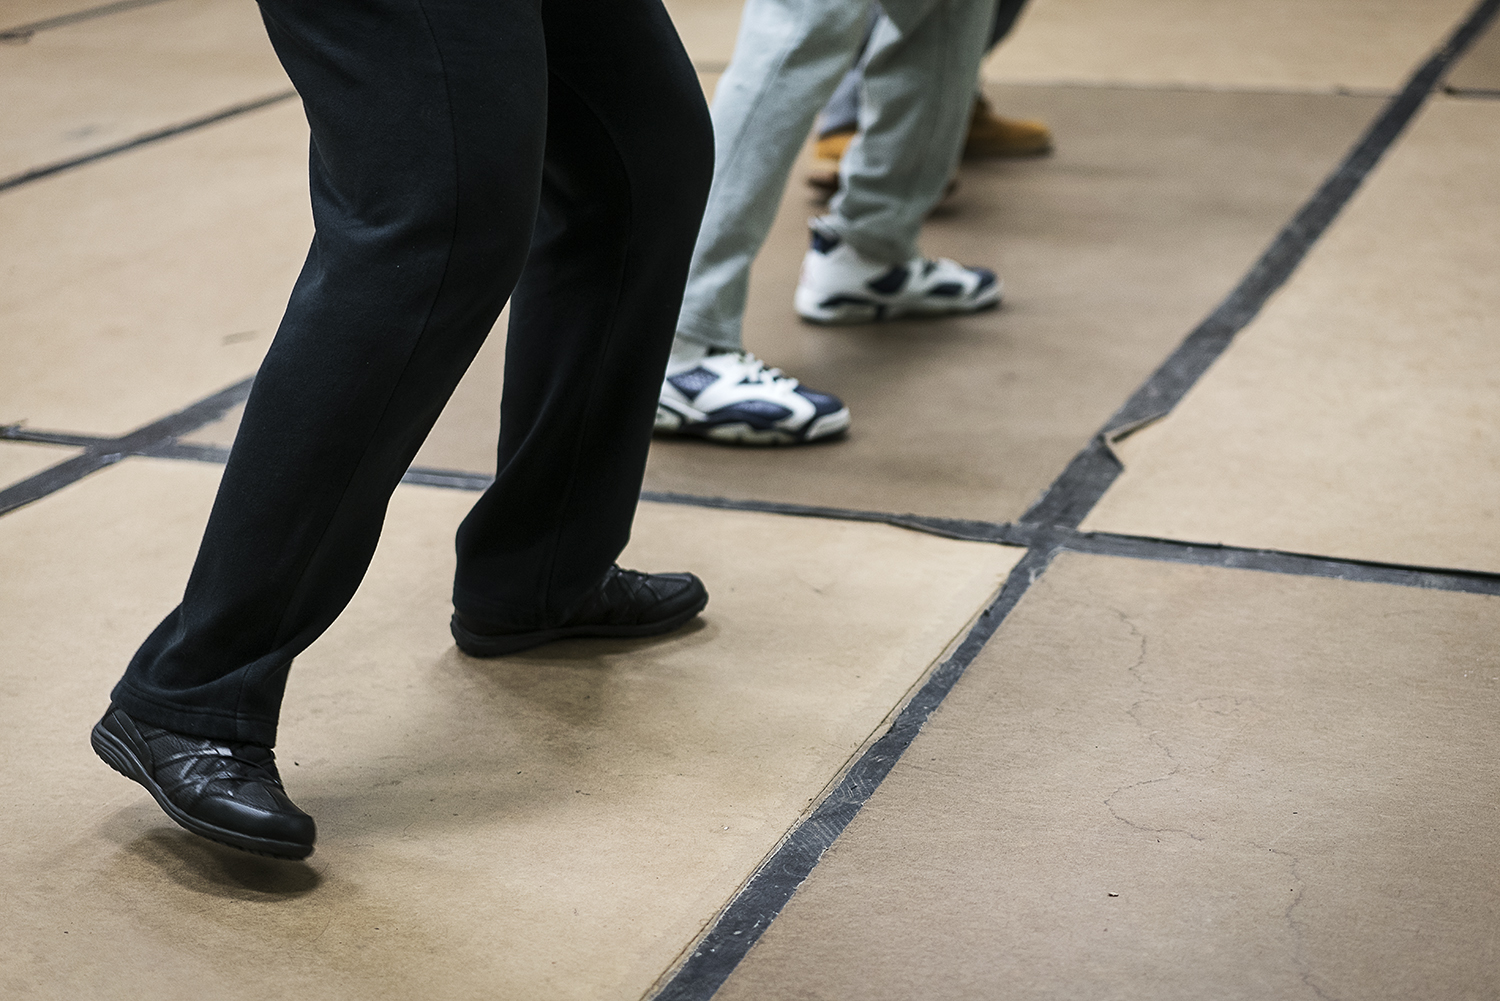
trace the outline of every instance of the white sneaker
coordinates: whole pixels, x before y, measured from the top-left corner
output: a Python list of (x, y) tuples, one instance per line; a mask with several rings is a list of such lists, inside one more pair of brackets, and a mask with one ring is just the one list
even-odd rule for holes
[(992, 307), (1001, 301), (1002, 285), (992, 270), (967, 267), (945, 258), (935, 260), (918, 257), (903, 264), (893, 265), (862, 256), (837, 235), (814, 219), (811, 223), (811, 246), (805, 257), (794, 300), (797, 313), (806, 320), (824, 324), (866, 323), (904, 316), (965, 314)]
[(778, 445), (802, 443), (836, 434), (848, 428), (851, 416), (843, 403), (831, 395), (811, 391), (775, 368), (769, 368), (747, 351), (731, 351), (682, 356), (674, 354), (661, 390), (655, 425), (657, 433), (689, 435), (743, 445)]

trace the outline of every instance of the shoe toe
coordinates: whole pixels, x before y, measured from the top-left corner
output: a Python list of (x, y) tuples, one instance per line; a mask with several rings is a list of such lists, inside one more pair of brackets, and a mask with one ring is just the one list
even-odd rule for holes
[(696, 575), (688, 572), (674, 572), (644, 575), (643, 590), (648, 594), (641, 594), (635, 610), (635, 621), (642, 624), (673, 619), (693, 608), (700, 608), (707, 603), (707, 589)]
[(795, 392), (814, 406), (814, 419), (845, 409), (841, 400), (829, 394), (822, 393), (799, 386)]
[(206, 823), (252, 839), (280, 842), (311, 847), (316, 839), (316, 826), (313, 818), (293, 805), (285, 795), (275, 788), (255, 783), (221, 783), (186, 809), (190, 815)]

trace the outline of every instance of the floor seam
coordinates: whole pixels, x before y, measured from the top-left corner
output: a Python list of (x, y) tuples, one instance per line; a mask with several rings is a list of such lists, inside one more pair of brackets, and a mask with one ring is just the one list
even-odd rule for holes
[[(900, 513), (666, 492), (642, 491), (643, 501), (712, 509), (881, 524), (954, 540), (1031, 548), (1042, 544), (1085, 554), (1258, 571), (1438, 590), (1500, 595), (1500, 571), (1402, 563), (1113, 532), (1083, 531), (1071, 527), (1022, 522), (994, 522)], [(121, 439), (0, 426), (0, 440), (80, 447), (96, 457), (112, 456), (111, 462), (131, 456), (161, 458), (223, 465), (230, 451), (219, 445), (185, 442), (169, 437), (151, 441), (135, 449), (121, 449)], [(403, 478), (402, 483), (481, 493), (494, 481), (489, 474), (413, 466)], [(76, 456), (33, 477), (61, 476), (63, 467), (86, 456)], [(9, 489), (0, 491), (0, 515), (21, 505), (6, 506)]]
[(166, 0), (118, 0), (114, 2), (0, 30), (0, 43), (23, 44), (38, 32), (49, 30), (161, 3)]
[(0, 490), (0, 517), (80, 480), (89, 474), (130, 456), (152, 455), (154, 449), (175, 445), (178, 437), (222, 418), (224, 414), (247, 398), (254, 380), (251, 376), (206, 397), (182, 409), (117, 437), (99, 437), (48, 432), (32, 432), (17, 424), (0, 426), (0, 440), (22, 441), (81, 446), (84, 452)]
[(71, 158), (27, 170), (0, 180), (0, 193), (8, 190), (125, 152), (295, 98), (298, 93), (293, 89), (288, 89), (225, 108), (191, 120), (148, 132), (109, 146)]

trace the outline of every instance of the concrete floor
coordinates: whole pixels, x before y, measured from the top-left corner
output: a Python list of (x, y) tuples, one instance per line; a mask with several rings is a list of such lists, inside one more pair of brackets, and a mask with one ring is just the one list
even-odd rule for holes
[[(666, 439), (653, 444), (646, 489), (686, 496), (642, 505), (626, 564), (700, 572), (713, 597), (698, 623), (661, 641), (559, 644), (498, 662), (458, 654), (446, 632), (452, 532), (492, 465), (505, 337), (503, 318), (417, 459), (453, 485), (399, 487), (372, 571), (349, 609), (293, 671), (278, 751), (292, 796), (319, 819), (321, 842), (306, 864), (258, 860), (188, 836), (91, 754), (86, 736), (126, 658), (180, 594), (239, 417), (233, 407), (136, 445), (111, 441), (254, 374), (312, 233), (305, 186), (306, 126), (247, 0), (161, 0), (91, 12), (83, 0), (13, 0), (0, 25), (37, 31), (0, 45), (0, 439), (0, 900), (0, 993), (7, 997), (709, 998), (1486, 998), (1500, 996), (1499, 928), (1500, 418), (1495, 370), (1499, 28), (1455, 64), (1287, 281), (1169, 415), (1112, 445), (1124, 468), (1076, 533), (1015, 523), (1119, 406), (1238, 282), (1414, 71), (1469, 13), (1465, 2), (1034, 0), (1013, 37), (983, 67), (985, 91), (1005, 112), (1047, 119), (1058, 149), (1046, 159), (968, 164), (923, 235), (925, 250), (999, 268), (1009, 292), (1002, 310), (960, 320), (823, 330), (798, 323), (789, 305), (813, 203), (794, 177), (752, 281), (746, 342), (770, 362), (849, 401), (856, 423), (847, 438), (807, 449), (749, 451)], [(735, 0), (674, 0), (668, 5), (709, 91), (734, 48)], [(820, 837), (830, 803), (859, 808), (798, 888), (791, 851)], [(115, 153), (128, 140), (264, 101), (264, 106)], [(927, 723), (897, 758), (880, 749), (911, 720)], [(100, 470), (70, 482), (56, 467), (81, 455)], [(914, 532), (901, 514), (969, 520)], [(26, 174), (97, 153), (101, 158), (28, 181)], [(705, 952), (744, 958), (703, 974)], [(1130, 559), (1082, 550), (1129, 545)]]

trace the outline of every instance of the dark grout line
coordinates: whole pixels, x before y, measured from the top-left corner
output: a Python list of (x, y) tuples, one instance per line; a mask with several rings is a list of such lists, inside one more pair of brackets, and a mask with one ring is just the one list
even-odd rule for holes
[(1444, 87), (1443, 92), (1447, 95), (1457, 98), (1466, 99), (1491, 100), (1500, 98), (1500, 89), (1482, 88), (1466, 88)]
[(165, 139), (199, 129), (218, 122), (289, 100), (297, 96), (296, 90), (287, 90), (234, 106), (182, 123), (143, 134), (117, 144), (66, 160), (28, 170), (0, 181), (0, 193), (19, 186)]
[(487, 474), (422, 467), (411, 467), (402, 478), (402, 483), (478, 492), (487, 489), (493, 482), (493, 476)]
[(85, 452), (48, 468), (5, 489), (0, 491), (0, 515), (4, 515), (55, 492), (127, 457), (120, 452)]
[(32, 431), (19, 424), (0, 426), (0, 440), (6, 440), (44, 444), (71, 446), (89, 448), (114, 440), (106, 437), (83, 435), (64, 432)]
[(147, 457), (186, 460), (221, 465), (227, 463), (230, 450), (225, 447), (211, 445), (179, 442), (173, 439), (152, 447), (140, 454)]
[(1442, 46), (1417, 70), (1318, 189), (1283, 228), (1238, 285), (1137, 390), (1022, 517), (1023, 522), (1077, 527), (1123, 469), (1104, 442), (1111, 433), (1170, 412), (1294, 271), (1373, 168), (1408, 125), (1450, 65), (1466, 50), (1494, 16), (1500, 0), (1483, 0)]
[[(887, 525), (953, 540), (1179, 563), (1418, 588), (1500, 595), (1500, 573), (1446, 567), (1403, 564), (1104, 532), (1081, 532), (1071, 527), (962, 519), (666, 492), (642, 491), (642, 501), (712, 509)], [(111, 462), (131, 456), (166, 458), (223, 465), (228, 459), (228, 447), (177, 441), (174, 437), (152, 441), (138, 448), (122, 449), (122, 439), (0, 426), (0, 440), (83, 447)], [(402, 483), (481, 493), (494, 482), (490, 474), (414, 466), (402, 477)], [(81, 455), (37, 475), (43, 477), (86, 457)], [(74, 480), (50, 478), (59, 488)]]
[(160, 3), (165, 0), (116, 0), (118, 1), (6, 29), (0, 31), (0, 43), (25, 43), (36, 33)]
[(248, 396), (253, 380), (251, 376), (182, 409), (118, 437), (111, 438), (29, 431), (19, 425), (0, 426), (0, 440), (27, 441), (85, 447), (84, 453), (62, 462), (0, 491), (0, 515), (5, 515), (131, 455), (150, 455), (182, 448), (174, 439), (218, 419)]
[(896, 764), (1000, 624), (1053, 558), (1053, 548), (1032, 548), (1012, 570), (994, 601), (982, 612), (954, 653), (934, 670), (884, 734), (859, 757), (834, 788), (792, 831), (761, 865), (679, 967), (652, 998), (656, 1001), (702, 1001), (717, 991)]
[(643, 491), (640, 499), (654, 502), (730, 510), (885, 524), (959, 540), (1026, 545), (1019, 529), (1013, 525), (980, 521), (797, 504), (793, 503), (734, 499), (683, 494)]
[(1185, 563), (1228, 569), (1240, 569), (1418, 588), (1500, 595), (1500, 573), (1446, 567), (1413, 565), (1141, 536), (1099, 532), (1080, 532), (1072, 528), (1019, 523), (1001, 523), (810, 506), (785, 503), (643, 492), (642, 500), (708, 508), (884, 524), (956, 540), (1112, 556), (1152, 561)]
[(1394, 92), (1391, 88), (1371, 87), (1220, 84), (1196, 82), (1058, 79), (981, 79), (982, 88), (1017, 88), (1084, 90), (1112, 90), (1116, 91), (1200, 94), (1289, 96), (1374, 99), (1390, 98)]
[(1428, 566), (1410, 565), (1269, 550), (1106, 533), (1084, 533), (1063, 529), (1049, 535), (1059, 550), (1163, 562), (1172, 562), (1227, 569), (1240, 569), (1359, 583), (1378, 583), (1405, 587), (1500, 596), (1500, 573)]
[[(1242, 569), (1409, 587), (1500, 595), (1500, 573), (1435, 566), (1413, 565), (1102, 532), (1081, 532), (1072, 528), (1020, 523), (1004, 523), (755, 500), (643, 491), (642, 501), (715, 509), (882, 524), (956, 540), (1034, 548), (1043, 548), (1154, 561), (1187, 563), (1229, 569)], [(486, 488), (494, 479), (488, 475), (413, 467), (402, 482), (478, 491)]]

